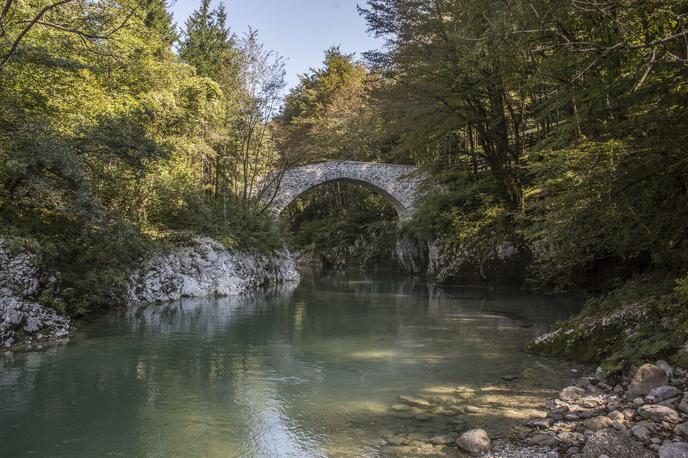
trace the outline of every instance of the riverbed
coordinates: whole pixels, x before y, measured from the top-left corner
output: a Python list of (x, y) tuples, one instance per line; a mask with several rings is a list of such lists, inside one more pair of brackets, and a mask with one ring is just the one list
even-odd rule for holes
[[(82, 325), (71, 344), (40, 352), (0, 354), (0, 442), (3, 456), (218, 456), (378, 456), (393, 442), (457, 432), (469, 427), (484, 427), (493, 438), (506, 437), (510, 429), (526, 418), (541, 415), (543, 402), (575, 375), (576, 367), (567, 363), (529, 355), (521, 351), (528, 341), (579, 310), (580, 301), (572, 297), (556, 297), (504, 290), (434, 286), (415, 278), (384, 274), (331, 272), (304, 276), (303, 281), (240, 297), (186, 300), (128, 312), (117, 312)], [(432, 407), (423, 407), (422, 400), (431, 400)]]

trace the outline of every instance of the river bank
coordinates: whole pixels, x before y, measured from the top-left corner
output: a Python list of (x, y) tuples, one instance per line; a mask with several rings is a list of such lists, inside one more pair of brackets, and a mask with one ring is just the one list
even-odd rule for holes
[[(645, 364), (625, 377), (618, 377), (615, 383), (600, 375), (579, 377), (573, 385), (567, 386), (545, 404), (524, 412), (534, 417), (514, 427), (508, 438), (501, 437), (493, 443), (487, 438), (478, 450), (466, 446), (465, 434), (488, 429), (483, 419), (486, 406), (465, 405), (466, 400), (459, 389), (442, 398), (427, 396), (399, 396), (400, 403), (391, 407), (394, 411), (403, 413), (412, 422), (427, 421), (438, 415), (449, 415), (454, 428), (402, 434), (391, 434), (384, 437), (382, 454), (392, 456), (460, 456), (464, 454), (497, 458), (530, 457), (548, 457), (596, 458), (603, 456), (614, 458), (637, 457), (683, 458), (688, 456), (688, 371), (673, 367), (663, 360), (654, 364)], [(505, 382), (514, 383), (517, 377), (505, 376)], [(467, 401), (475, 403), (475, 398)]]
[[(410, 428), (385, 433), (382, 438), (380, 453), (392, 456), (459, 456), (463, 453), (493, 457), (539, 457), (570, 456), (574, 457), (621, 456), (639, 456), (682, 457), (688, 446), (684, 441), (688, 436), (686, 388), (688, 384), (688, 372), (662, 362), (649, 369), (644, 366), (639, 375), (626, 371), (626, 376), (616, 374), (608, 379), (600, 374), (573, 380), (573, 376), (585, 368), (572, 369), (571, 386), (563, 385), (560, 394), (542, 405), (542, 393), (534, 394), (519, 387), (519, 375), (503, 374), (496, 384), (487, 385), (477, 390), (464, 387), (435, 387), (430, 394), (401, 395), (397, 404), (388, 407), (395, 418), (413, 423)], [(287, 250), (266, 254), (255, 252), (229, 252), (213, 239), (196, 239), (172, 250), (162, 250), (151, 254), (130, 276), (129, 307), (139, 307), (154, 303), (173, 302), (184, 298), (241, 295), (267, 284), (298, 281), (294, 258)], [(41, 283), (52, 281), (38, 271), (36, 258), (26, 251), (13, 248), (5, 241), (0, 252), (5, 269), (0, 272), (3, 286), (0, 303), (3, 307), (3, 339), (13, 348), (39, 348), (52, 343), (66, 341), (75, 325), (53, 311), (33, 301)], [(644, 380), (643, 371), (654, 374), (643, 393), (631, 390), (633, 379)], [(493, 435), (491, 421), (510, 424), (514, 433)], [(571, 334), (561, 330), (545, 334), (532, 342), (545, 342)], [(606, 325), (617, 326), (614, 320), (601, 320)], [(591, 330), (605, 328), (593, 323)], [(630, 392), (640, 395), (631, 399)]]
[[(209, 238), (195, 238), (177, 247), (150, 253), (130, 275), (127, 300), (123, 307), (136, 307), (194, 297), (241, 295), (266, 285), (299, 281), (300, 277), (296, 269), (294, 258), (288, 250), (281, 250), (265, 253), (256, 250), (229, 252), (218, 242)], [(60, 272), (46, 272), (41, 269), (37, 246), (24, 240), (0, 238), (0, 335), (0, 349), (23, 350), (40, 349), (48, 345), (66, 343), (77, 325), (74, 321), (39, 302), (39, 297), (46, 284), (55, 283)]]

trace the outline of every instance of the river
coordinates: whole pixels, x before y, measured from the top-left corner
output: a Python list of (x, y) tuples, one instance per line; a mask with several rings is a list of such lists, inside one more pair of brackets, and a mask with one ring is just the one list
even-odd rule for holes
[[(578, 311), (578, 301), (571, 298), (469, 288), (431, 286), (419, 280), (392, 274), (334, 273), (306, 275), (300, 286), (288, 286), (243, 297), (183, 301), (132, 312), (114, 313), (80, 325), (80, 331), (69, 345), (38, 352), (0, 354), (0, 456), (187, 456), (208, 457), (247, 456), (377, 456), (383, 439), (416, 433), (430, 435), (482, 426), (494, 437), (504, 437), (511, 426), (535, 413), (544, 400), (571, 378), (576, 368), (568, 364), (523, 353), (525, 342)], [(399, 395), (432, 399), (443, 406), (424, 412), (399, 405)]]

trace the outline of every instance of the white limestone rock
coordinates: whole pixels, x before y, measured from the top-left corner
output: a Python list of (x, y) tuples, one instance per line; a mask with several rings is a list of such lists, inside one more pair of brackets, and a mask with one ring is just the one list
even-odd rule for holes
[(271, 254), (244, 251), (236, 252), (229, 252), (218, 242), (209, 238), (197, 238), (189, 245), (166, 252), (157, 252), (146, 261), (130, 276), (129, 302), (132, 306), (155, 303), (174, 301), (184, 297), (223, 296), (239, 295), (259, 286), (284, 282), (300, 281), (293, 255), (286, 250), (277, 251)]
[(72, 329), (70, 321), (53, 310), (39, 304), (11, 296), (0, 296), (0, 348), (31, 348), (37, 345), (59, 341), (66, 341)]
[(32, 244), (28, 240), (0, 238), (0, 349), (28, 349), (41, 345), (57, 342), (66, 341), (73, 327), (70, 321), (53, 310), (37, 303), (33, 299), (38, 292), (39, 282), (38, 256), (29, 248)]

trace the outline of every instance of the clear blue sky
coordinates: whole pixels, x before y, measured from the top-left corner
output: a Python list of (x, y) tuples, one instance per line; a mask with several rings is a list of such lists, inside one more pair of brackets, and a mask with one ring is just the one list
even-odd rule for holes
[[(340, 45), (343, 52), (350, 53), (356, 52), (360, 58), (362, 52), (379, 47), (380, 43), (366, 32), (366, 24), (363, 18), (358, 15), (356, 8), (357, 3), (365, 6), (365, 0), (223, 0), (228, 13), (229, 25), (234, 33), (241, 35), (248, 31), (249, 26), (259, 31), (259, 37), (266, 47), (275, 51), (286, 60), (287, 82), (290, 88), (298, 83), (298, 75), (305, 73), (310, 68), (316, 68), (321, 65), (324, 55), (324, 50), (334, 45)], [(177, 0), (172, 6), (173, 17), (181, 29), (186, 19), (199, 4), (201, 0)], [(215, 0), (214, 5), (219, 4), (220, 0)]]

